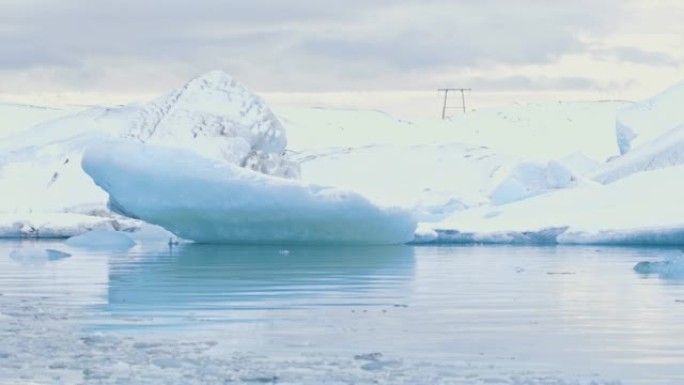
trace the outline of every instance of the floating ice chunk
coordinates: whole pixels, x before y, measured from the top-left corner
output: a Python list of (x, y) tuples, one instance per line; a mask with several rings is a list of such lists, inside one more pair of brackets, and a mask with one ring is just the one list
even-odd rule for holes
[(70, 257), (72, 254), (53, 249), (47, 249), (31, 247), (26, 247), (17, 249), (10, 252), (10, 258), (19, 263), (32, 265), (35, 264), (41, 264), (50, 261), (54, 261), (65, 258)]
[(136, 242), (127, 234), (123, 232), (113, 231), (91, 231), (80, 235), (69, 238), (66, 242), (67, 245), (74, 247), (108, 249), (127, 249), (135, 246)]
[(665, 279), (684, 279), (684, 256), (680, 255), (668, 257), (661, 261), (644, 261), (640, 262), (633, 267), (635, 271), (640, 274), (658, 274), (659, 277)]
[(397, 244), (412, 240), (416, 222), (409, 213), (401, 209), (378, 207), (361, 195), (351, 192), (264, 175), (229, 164), (205, 158), (189, 151), (127, 142), (114, 142), (91, 147), (85, 152), (82, 167), (110, 196), (124, 211), (149, 223), (160, 225), (181, 238), (207, 243), (314, 243), (357, 244)]

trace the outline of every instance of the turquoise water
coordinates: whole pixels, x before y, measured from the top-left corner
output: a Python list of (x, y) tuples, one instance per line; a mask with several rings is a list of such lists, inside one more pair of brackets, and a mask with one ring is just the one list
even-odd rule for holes
[[(684, 280), (638, 275), (631, 268), (639, 261), (659, 259), (680, 251), (671, 249), (580, 247), (413, 247), (409, 246), (328, 248), (189, 245), (138, 247), (125, 252), (72, 250), (57, 242), (0, 242), (0, 320), (6, 320), (1, 336), (7, 343), (0, 350), (0, 376), (51, 380), (55, 383), (206, 383), (240, 382), (293, 383), (439, 383), (566, 384), (583, 383), (684, 384)], [(11, 251), (26, 246), (57, 249), (71, 253), (70, 257), (53, 260), (10, 258)], [(222, 369), (207, 370), (208, 361)]]

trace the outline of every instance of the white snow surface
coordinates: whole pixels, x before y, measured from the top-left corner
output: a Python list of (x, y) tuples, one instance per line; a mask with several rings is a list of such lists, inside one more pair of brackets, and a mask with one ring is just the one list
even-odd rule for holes
[(29, 105), (0, 101), (0, 140), (6, 137), (16, 134), (40, 123), (73, 114), (87, 107), (70, 106), (60, 107), (51, 106)]
[[(277, 108), (276, 112), (288, 129), (288, 146), (293, 158), (301, 163), (302, 177), (306, 181), (342, 187), (357, 191), (377, 202), (412, 208), (415, 216), (424, 221), (438, 221), (459, 210), (488, 204), (497, 190), (496, 199), (510, 201), (582, 184), (581, 178), (602, 165), (604, 160), (618, 155), (614, 131), (616, 111), (625, 106), (624, 102), (580, 102), (570, 103), (555, 102), (527, 105), (516, 105), (474, 112), (448, 120), (429, 119), (408, 121), (377, 111), (340, 110), (319, 108)], [(517, 184), (515, 192), (501, 194), (510, 184)]]
[(99, 186), (109, 193), (112, 206), (129, 215), (163, 227), (182, 238), (204, 243), (279, 243), (394, 244), (412, 240), (416, 224), (410, 213), (396, 208), (382, 208), (372, 204), (364, 197), (352, 192), (268, 176), (225, 163), (201, 157), (190, 151), (121, 141), (89, 147), (83, 158), (83, 168)]

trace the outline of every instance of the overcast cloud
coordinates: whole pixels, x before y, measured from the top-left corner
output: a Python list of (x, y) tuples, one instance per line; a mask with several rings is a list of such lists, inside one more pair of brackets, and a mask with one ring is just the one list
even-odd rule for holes
[[(333, 2), (318, 0), (221, 0), (107, 1), (81, 0), (0, 0), (0, 93), (57, 91), (139, 92), (169, 89), (208, 70), (223, 69), (256, 90), (279, 92), (307, 92), (361, 90), (412, 90), (429, 89), (458, 80), (459, 84), (470, 83), (495, 92), (516, 89), (601, 89), (616, 82), (616, 78), (606, 79), (606, 67), (590, 71), (591, 63), (630, 63), (651, 68), (669, 67), (674, 74), (681, 73), (684, 31), (676, 19), (684, 7), (673, 1), (622, 1), (458, 0), (350, 0)], [(647, 40), (629, 40), (630, 35), (662, 34), (670, 45), (654, 48)], [(574, 56), (590, 61), (580, 68), (566, 62)], [(650, 14), (659, 19), (644, 21)]]

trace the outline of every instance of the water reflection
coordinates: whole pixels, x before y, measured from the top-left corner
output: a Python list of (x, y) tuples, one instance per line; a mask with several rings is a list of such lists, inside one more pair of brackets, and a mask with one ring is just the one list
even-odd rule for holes
[[(199, 319), (221, 321), (229, 320), (251, 321), (266, 318), (264, 311), (291, 310), (325, 306), (360, 306), (391, 302), (392, 298), (404, 296), (407, 282), (412, 278), (415, 264), (413, 248), (407, 246), (330, 248), (326, 247), (289, 247), (285, 249), (274, 247), (207, 245), (188, 244), (175, 247), (162, 254), (110, 258), (108, 301), (104, 310), (115, 320), (130, 326), (170, 324), (175, 325), (193, 323)], [(236, 316), (235, 311), (243, 311), (244, 316)]]

